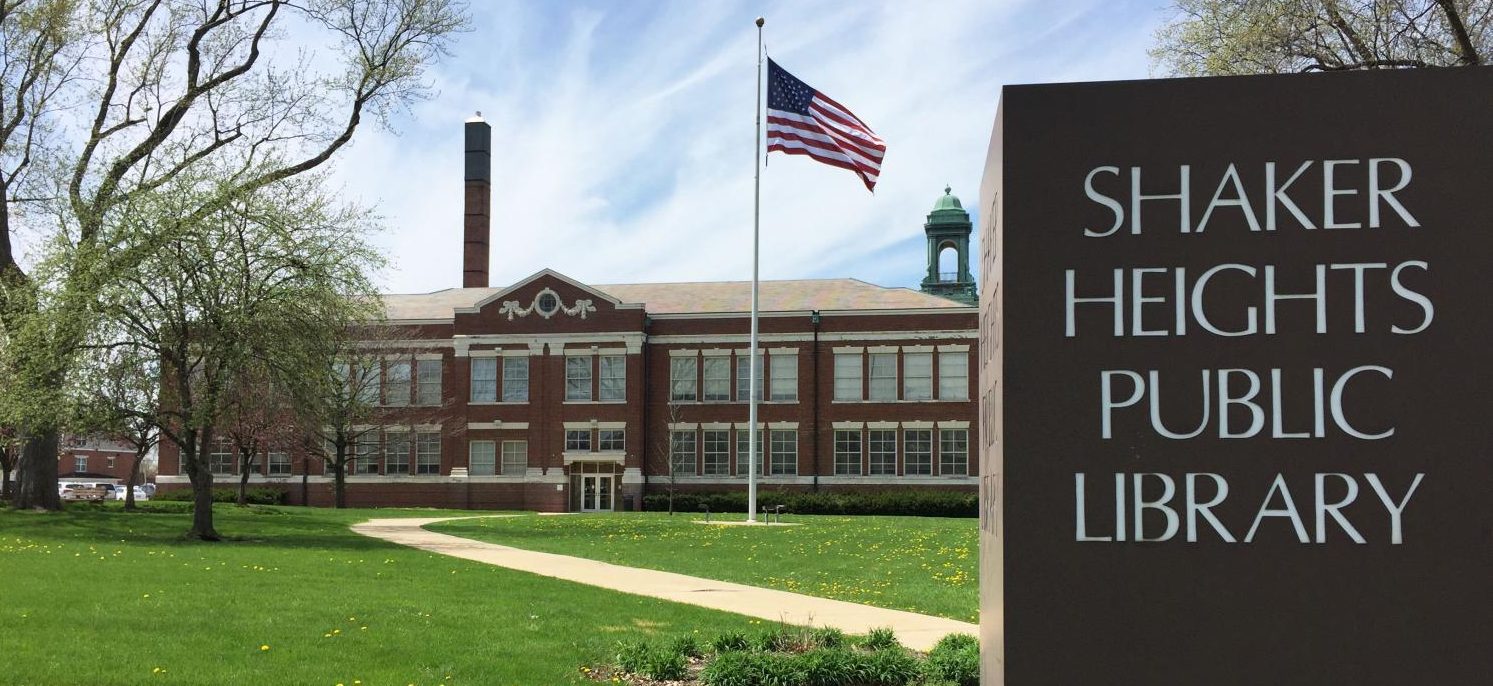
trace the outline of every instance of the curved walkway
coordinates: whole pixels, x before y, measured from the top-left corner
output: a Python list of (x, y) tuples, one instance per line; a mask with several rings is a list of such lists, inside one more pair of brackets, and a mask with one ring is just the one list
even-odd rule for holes
[(576, 557), (525, 550), (433, 532), (422, 528), (431, 523), (467, 517), (374, 519), (350, 527), (360, 534), (427, 551), (622, 592), (657, 598), (791, 624), (834, 627), (849, 633), (862, 634), (876, 628), (891, 627), (903, 645), (926, 652), (942, 637), (951, 633), (979, 634), (977, 625), (943, 618), (667, 572), (629, 567)]

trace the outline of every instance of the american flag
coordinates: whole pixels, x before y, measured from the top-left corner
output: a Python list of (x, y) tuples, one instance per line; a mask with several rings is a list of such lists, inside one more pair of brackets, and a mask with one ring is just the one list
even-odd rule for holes
[(847, 109), (792, 75), (769, 58), (767, 119), (767, 150), (809, 156), (823, 163), (851, 170), (861, 177), (867, 188), (874, 191), (886, 146), (867, 125)]

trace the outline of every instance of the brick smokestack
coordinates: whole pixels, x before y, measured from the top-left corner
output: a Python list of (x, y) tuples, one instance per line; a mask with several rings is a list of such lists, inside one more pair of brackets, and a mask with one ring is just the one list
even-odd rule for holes
[(478, 114), (466, 120), (465, 131), (464, 220), (463, 287), (489, 287), (491, 161), (490, 146), (491, 126)]

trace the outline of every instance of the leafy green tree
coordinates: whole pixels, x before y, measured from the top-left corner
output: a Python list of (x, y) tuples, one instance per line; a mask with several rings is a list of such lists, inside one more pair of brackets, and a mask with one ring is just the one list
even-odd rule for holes
[[(261, 371), (270, 383), (301, 384), (306, 360), (352, 323), (379, 318), (381, 303), (367, 274), (383, 263), (366, 238), (374, 222), (365, 212), (337, 203), (322, 191), (323, 178), (315, 174), (289, 178), (242, 196), (212, 214), (171, 232), (177, 238), (164, 243), (152, 240), (152, 249), (137, 268), (103, 293), (100, 310), (122, 343), (159, 360), (163, 385), (157, 418), (164, 438), (180, 451), (182, 473), (189, 477), (194, 493), (194, 515), (189, 537), (218, 540), (211, 515), (213, 476), (207, 457), (221, 434), (220, 425), (236, 394), (255, 392), (240, 383)], [(200, 206), (189, 183), (184, 189), (166, 188), (132, 201), (129, 224), (180, 222), (184, 209)], [(132, 236), (151, 237), (164, 233), (146, 225), (129, 230)]]
[[(176, 233), (215, 221), (258, 191), (322, 167), (348, 142), (367, 117), (380, 121), (426, 93), (424, 69), (446, 52), (451, 37), (466, 26), (464, 3), (451, 0), (0, 0), (0, 321), (14, 350), (8, 357), (16, 393), (13, 416), (25, 439), (17, 507), (58, 509), (55, 456), (69, 378), (97, 319), (92, 314), (101, 291), (119, 275), (138, 271), (155, 251), (180, 239)], [(132, 222), (127, 215), (150, 196), (169, 189), (194, 203), (175, 207), (177, 221)], [(20, 236), (37, 236), (56, 262), (43, 275), (23, 251)], [(122, 225), (153, 233), (140, 236), (114, 230)]]
[[(160, 365), (157, 359), (144, 353), (145, 349), (121, 339), (92, 342), (81, 366), (73, 376), (75, 394), (81, 396), (78, 406), (82, 410), (75, 426), (81, 431), (127, 443), (132, 449), (130, 472), (126, 482), (125, 511), (136, 510), (134, 487), (142, 483), (141, 470), (146, 457), (159, 444), (160, 432), (158, 411), (161, 385)], [(98, 335), (118, 334), (116, 329), (100, 329)]]
[(1481, 65), (1493, 60), (1493, 0), (1175, 0), (1173, 17), (1158, 32), (1152, 56), (1159, 70), (1169, 75), (1200, 76), (1390, 68)]

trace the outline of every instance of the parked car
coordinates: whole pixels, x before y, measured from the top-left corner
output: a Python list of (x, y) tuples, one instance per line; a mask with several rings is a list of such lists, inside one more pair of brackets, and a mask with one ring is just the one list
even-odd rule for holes
[(59, 484), (59, 494), (63, 500), (103, 500), (109, 498), (114, 488), (114, 484), (103, 484), (80, 482), (68, 482)]
[[(134, 487), (134, 497), (136, 501), (149, 500), (154, 491), (153, 484), (145, 484)], [(110, 497), (115, 500), (125, 501), (129, 488), (124, 486), (118, 486), (112, 493)]]

